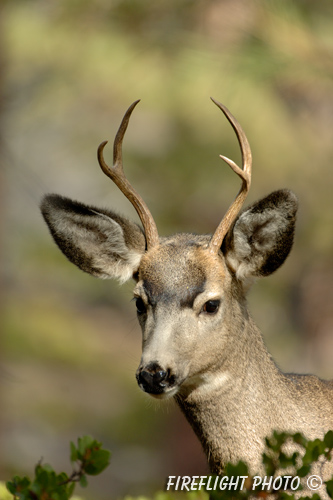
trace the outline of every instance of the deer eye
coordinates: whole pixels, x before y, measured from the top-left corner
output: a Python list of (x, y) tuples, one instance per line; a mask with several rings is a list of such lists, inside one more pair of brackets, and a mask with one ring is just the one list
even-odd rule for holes
[(220, 304), (220, 300), (208, 300), (204, 305), (202, 311), (208, 314), (215, 314), (218, 310)]
[(137, 297), (136, 300), (136, 306), (138, 315), (141, 315), (145, 313), (146, 311), (146, 307), (143, 300), (139, 297)]

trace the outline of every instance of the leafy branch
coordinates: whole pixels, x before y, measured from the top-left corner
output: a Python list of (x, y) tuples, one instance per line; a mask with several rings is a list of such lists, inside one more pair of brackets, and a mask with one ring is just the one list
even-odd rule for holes
[(109, 465), (110, 459), (110, 452), (102, 448), (102, 444), (88, 435), (78, 439), (78, 446), (71, 442), (70, 447), (70, 458), (72, 463), (77, 465), (69, 476), (63, 472), (58, 475), (49, 464), (38, 463), (35, 468), (35, 477), (31, 480), (26, 476), (22, 477), (16, 476), (5, 485), (15, 500), (68, 500), (73, 494), (77, 482), (83, 487), (87, 487), (87, 475), (98, 475)]

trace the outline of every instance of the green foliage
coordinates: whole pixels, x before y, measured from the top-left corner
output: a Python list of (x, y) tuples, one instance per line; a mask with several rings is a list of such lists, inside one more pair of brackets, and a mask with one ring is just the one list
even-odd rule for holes
[[(243, 500), (268, 497), (274, 500), (295, 500), (295, 492), (303, 489), (305, 483), (301, 484), (298, 478), (304, 478), (309, 479), (312, 465), (320, 459), (333, 460), (333, 431), (327, 432), (323, 439), (308, 440), (300, 433), (292, 434), (275, 432), (272, 436), (266, 439), (266, 450), (263, 454), (264, 476), (250, 476), (247, 464), (241, 461), (236, 464), (226, 464), (223, 476), (217, 477), (201, 476), (207, 480), (202, 489), (196, 486), (193, 490), (190, 486), (182, 495), (187, 500), (220, 500), (224, 499)], [(84, 488), (87, 484), (87, 475), (99, 475), (110, 463), (110, 452), (102, 448), (102, 444), (88, 435), (78, 439), (78, 446), (70, 442), (70, 458), (72, 463), (76, 463), (78, 468), (74, 470), (70, 476), (64, 473), (57, 474), (50, 465), (38, 463), (35, 468), (35, 478), (21, 477), (16, 476), (7, 483), (7, 491), (13, 495), (14, 500), (68, 500), (72, 495), (77, 481)], [(316, 484), (312, 484), (312, 489), (308, 482), (310, 495), (298, 497), (298, 500), (320, 500), (321, 487), (317, 488)], [(178, 497), (176, 491), (157, 492), (152, 500), (173, 500)], [(321, 488), (325, 488), (329, 498), (333, 498), (333, 477), (324, 483)], [(127, 496), (124, 500), (151, 500), (144, 496), (132, 497)], [(287, 448), (295, 450), (291, 453), (285, 452)], [(278, 486), (274, 480), (279, 478), (280, 482)], [(290, 467), (294, 473), (290, 476)], [(293, 479), (297, 479), (295, 488)]]
[[(256, 476), (249, 476), (247, 466), (241, 461), (235, 465), (226, 464), (225, 475), (230, 479), (238, 477), (247, 477), (243, 484), (239, 482), (238, 488), (225, 488), (222, 492), (218, 489), (209, 492), (212, 499), (217, 500), (231, 498), (235, 500), (240, 500), (252, 498), (264, 498), (268, 496), (275, 500), (296, 500), (295, 491), (303, 490), (307, 478), (295, 488), (291, 487), (293, 479), (297, 477), (302, 478), (309, 477), (313, 463), (321, 459), (332, 460), (333, 442), (333, 432), (328, 430), (323, 440), (317, 439), (312, 441), (308, 440), (300, 433), (293, 434), (274, 432), (270, 438), (266, 438), (266, 451), (263, 455), (264, 474), (259, 478), (282, 477), (282, 483), (277, 490), (269, 486), (263, 487), (263, 482), (256, 484)], [(329, 497), (333, 499), (333, 476), (332, 479), (324, 482), (322, 488), (318, 488), (317, 494), (316, 482), (307, 492), (306, 496), (301, 496), (298, 500), (320, 500), (320, 494), (325, 488)], [(292, 449), (293, 453), (287, 453), (286, 448)], [(291, 477), (289, 472), (291, 467), (294, 473)]]
[(79, 438), (77, 447), (72, 441), (70, 444), (70, 456), (71, 462), (77, 464), (77, 468), (73, 470), (70, 476), (63, 472), (57, 474), (50, 465), (46, 464), (38, 463), (35, 468), (35, 477), (33, 478), (15, 476), (12, 480), (7, 482), (7, 489), (13, 496), (14, 500), (68, 500), (73, 494), (77, 482), (83, 487), (87, 486), (87, 475), (98, 475), (109, 465), (110, 459), (110, 452), (102, 448), (102, 444), (89, 436), (84, 436)]

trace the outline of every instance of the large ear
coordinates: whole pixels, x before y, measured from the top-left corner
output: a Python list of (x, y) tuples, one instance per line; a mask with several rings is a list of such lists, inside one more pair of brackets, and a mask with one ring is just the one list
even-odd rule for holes
[(41, 204), (41, 210), (45, 220), (56, 243), (69, 260), (84, 271), (100, 278), (117, 278), (122, 282), (128, 280), (138, 270), (142, 255), (145, 251), (146, 241), (142, 230), (137, 225), (126, 218), (118, 215), (111, 211), (87, 206), (83, 204), (55, 194), (46, 195)]
[(236, 275), (239, 280), (244, 282), (250, 282), (256, 277), (269, 275), (281, 266), (290, 252), (293, 243), (296, 215), (298, 204), (296, 196), (291, 191), (284, 189), (275, 192), (255, 203), (240, 214), (233, 227), (226, 236), (222, 248), (227, 264)]

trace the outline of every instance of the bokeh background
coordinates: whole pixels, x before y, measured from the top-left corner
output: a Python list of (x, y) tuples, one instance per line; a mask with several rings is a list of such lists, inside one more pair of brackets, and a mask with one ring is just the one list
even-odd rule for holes
[[(239, 180), (217, 156), (221, 153), (240, 162), (238, 143), (222, 113), (208, 100), (211, 95), (227, 105), (245, 129), (253, 149), (254, 169), (250, 202), (280, 187), (291, 187), (299, 197), (300, 205), (295, 245), (287, 262), (276, 274), (255, 284), (249, 299), (251, 310), (275, 359), (284, 371), (314, 372), (323, 377), (333, 377), (333, 191), (333, 4), (331, 0), (157, 0), (2, 0), (0, 8), (1, 37), (0, 44), (0, 167), (1, 311), (0, 372), (0, 479), (7, 480), (15, 473), (30, 473), (40, 457), (58, 469), (69, 469), (69, 441), (90, 433), (113, 452), (111, 467), (82, 493), (86, 499), (103, 500), (131, 494), (149, 494), (163, 488), (167, 475), (204, 474), (207, 470), (199, 443), (173, 402), (156, 403), (138, 389), (134, 374), (140, 358), (140, 338), (130, 284), (120, 287), (114, 282), (96, 280), (74, 268), (57, 250), (39, 213), (39, 201), (46, 192), (58, 192), (87, 203), (113, 207), (132, 218), (138, 218), (129, 203), (101, 171), (96, 160), (96, 147), (104, 139), (112, 140), (126, 108), (137, 98), (143, 99), (134, 113), (123, 145), (126, 175), (145, 199), (154, 216), (162, 236), (176, 231), (212, 232), (238, 190)], [(111, 161), (112, 149), (110, 144), (105, 155)]]

